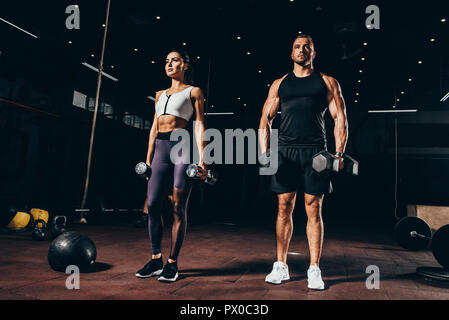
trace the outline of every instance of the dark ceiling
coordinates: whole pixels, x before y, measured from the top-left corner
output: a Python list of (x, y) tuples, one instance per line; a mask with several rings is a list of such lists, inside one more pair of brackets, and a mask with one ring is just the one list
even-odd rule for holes
[[(105, 78), (105, 91), (117, 85), (117, 91), (137, 109), (148, 110), (147, 96), (170, 85), (164, 73), (163, 62), (169, 49), (183, 47), (194, 60), (196, 84), (202, 87), (215, 111), (235, 111), (242, 107), (259, 113), (268, 91), (268, 85), (292, 69), (290, 54), (292, 40), (300, 31), (313, 36), (317, 53), (315, 68), (334, 77), (341, 83), (348, 110), (389, 109), (396, 103), (398, 108), (447, 109), (448, 103), (440, 102), (441, 97), (449, 91), (449, 52), (448, 23), (441, 20), (449, 17), (443, 2), (429, 1), (422, 3), (403, 1), (293, 1), (287, 0), (265, 1), (250, 0), (232, 1), (160, 1), (112, 0), (105, 58), (105, 71), (120, 80), (117, 84)], [(17, 0), (8, 2), (2, 1), (0, 16), (39, 36), (37, 40), (4, 25), (1, 29), (9, 28), (7, 41), (37, 41), (59, 50), (50, 58), (62, 65), (67, 61), (73, 62), (81, 69), (83, 60), (97, 67), (103, 35), (107, 0), (54, 1), (50, 2)], [(65, 8), (72, 4), (79, 4), (81, 19), (81, 30), (65, 29)], [(366, 7), (373, 4), (380, 8), (380, 30), (369, 30), (365, 27)], [(91, 79), (95, 83), (95, 73)]]

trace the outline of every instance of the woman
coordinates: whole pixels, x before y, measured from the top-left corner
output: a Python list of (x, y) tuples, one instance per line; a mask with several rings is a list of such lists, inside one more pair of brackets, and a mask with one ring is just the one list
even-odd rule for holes
[[(201, 89), (188, 84), (191, 71), (189, 56), (181, 50), (172, 50), (167, 56), (165, 64), (165, 72), (171, 79), (171, 88), (156, 93), (154, 121), (150, 132), (146, 164), (152, 168), (152, 173), (148, 183), (148, 192), (147, 197), (149, 233), (152, 249), (152, 258), (145, 266), (136, 273), (136, 277), (143, 278), (159, 275), (158, 281), (174, 282), (178, 277), (177, 259), (185, 236), (187, 219), (186, 214), (186, 208), (191, 188), (189, 180), (185, 173), (189, 160), (187, 151), (183, 154), (179, 151), (177, 161), (171, 161), (170, 156), (171, 149), (179, 142), (170, 140), (171, 133), (176, 130), (188, 128), (190, 120), (195, 120), (193, 129), (199, 156), (199, 166), (206, 168), (203, 156), (204, 146), (203, 142), (204, 126), (204, 96)], [(171, 235), (171, 244), (170, 255), (164, 267), (161, 250), (161, 244), (163, 229), (160, 207), (162, 201), (172, 192), (173, 213), (174, 217)]]

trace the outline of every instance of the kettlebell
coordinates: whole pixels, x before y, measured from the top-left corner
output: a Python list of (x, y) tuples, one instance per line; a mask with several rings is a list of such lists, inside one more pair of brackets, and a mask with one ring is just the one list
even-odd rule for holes
[(52, 223), (50, 229), (50, 231), (53, 237), (54, 238), (58, 237), (58, 236), (67, 231), (66, 226), (67, 221), (67, 217), (65, 216), (55, 216), (54, 218), (53, 216)]
[[(34, 228), (32, 235), (33, 240), (38, 241), (46, 240), (45, 239), (47, 226), (44, 220), (43, 220), (40, 219), (35, 221)], [(39, 225), (40, 223), (41, 225), (41, 226)]]

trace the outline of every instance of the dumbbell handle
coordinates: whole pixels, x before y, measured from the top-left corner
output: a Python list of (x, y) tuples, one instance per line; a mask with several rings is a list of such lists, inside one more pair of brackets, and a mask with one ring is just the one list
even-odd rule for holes
[(429, 237), (425, 236), (426, 235), (419, 234), (419, 233), (415, 231), (411, 231), (410, 234), (410, 236), (414, 238), (416, 237), (423, 238), (431, 240), (433, 238)]
[(211, 185), (215, 184), (217, 180), (216, 176), (213, 171), (209, 170), (208, 169), (207, 178), (205, 179), (205, 183)]
[[(186, 172), (187, 176), (194, 179), (200, 179), (200, 178), (202, 174), (203, 168), (197, 165), (193, 164), (190, 164), (186, 170)], [(207, 184), (211, 184), (211, 185), (215, 183), (217, 179), (215, 173), (211, 170), (207, 170), (206, 174), (207, 176), (205, 180), (203, 181)]]

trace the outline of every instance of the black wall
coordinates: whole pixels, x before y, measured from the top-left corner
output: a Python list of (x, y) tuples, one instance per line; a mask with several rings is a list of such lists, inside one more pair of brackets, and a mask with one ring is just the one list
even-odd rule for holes
[[(380, 114), (358, 113), (348, 110), (350, 132), (347, 152), (360, 161), (360, 176), (353, 178), (334, 178), (335, 192), (327, 197), (326, 205), (329, 209), (329, 218), (392, 218), (395, 208), (395, 182), (397, 186), (397, 200), (400, 206), (398, 214), (404, 214), (404, 205), (408, 203), (447, 205), (449, 192), (447, 181), (449, 177), (449, 143), (444, 137), (449, 128), (448, 111), (431, 111), (406, 114)], [(69, 210), (80, 205), (85, 180), (88, 146), (93, 113), (70, 105), (63, 106), (64, 113), (44, 113), (11, 103), (0, 102), (0, 113), (1, 150), (0, 159), (0, 196), (4, 199), (14, 199), (25, 202), (34, 207), (41, 206), (59, 210)], [(145, 159), (148, 137), (148, 130), (137, 129), (99, 115), (95, 140), (90, 189), (90, 199), (101, 197), (108, 208), (138, 208), (142, 206), (146, 192), (145, 182), (134, 175), (134, 167), (136, 163)], [(257, 165), (222, 165), (210, 165), (217, 171), (220, 178), (219, 183), (213, 187), (195, 188), (192, 199), (195, 210), (191, 213), (193, 220), (233, 220), (241, 218), (260, 219), (270, 219), (274, 216), (275, 197), (269, 190), (269, 177), (259, 176)], [(208, 117), (206, 126), (223, 131), (227, 128), (257, 128), (258, 115), (247, 110), (233, 115)], [(333, 150), (333, 120), (327, 115), (329, 150)], [(395, 126), (397, 133), (397, 179), (395, 172)]]
[[(73, 106), (72, 102), (74, 89), (95, 98), (97, 74), (79, 63), (91, 55), (81, 46), (76, 48), (85, 50), (78, 55), (66, 42), (44, 37), (36, 40), (2, 23), (1, 28), (0, 61), (0, 199), (10, 203), (17, 202), (67, 213), (74, 207), (80, 207), (84, 185), (93, 112)], [(349, 139), (346, 151), (361, 163), (359, 177), (334, 179), (335, 192), (326, 197), (324, 216), (328, 219), (393, 219), (395, 213), (403, 216), (406, 203), (445, 205), (449, 202), (449, 141), (446, 137), (449, 127), (449, 111), (432, 111), (436, 103), (422, 104), (418, 112), (405, 114), (374, 114), (355, 104), (346, 89), (343, 93), (348, 103)], [(99, 114), (95, 139), (89, 194), (89, 204), (101, 197), (108, 208), (139, 208), (143, 206), (146, 190), (145, 181), (134, 175), (134, 167), (137, 162), (145, 160), (148, 138), (148, 131), (123, 124), (124, 109), (133, 109), (147, 119), (152, 120), (154, 112), (153, 103), (145, 97), (170, 84), (163, 79), (163, 68), (159, 65), (145, 70), (137, 59), (134, 67), (121, 70), (119, 84), (104, 77), (100, 101), (112, 104), (115, 110), (112, 120)], [(195, 187), (189, 215), (193, 221), (232, 221), (245, 218), (250, 221), (270, 220), (275, 216), (276, 198), (269, 190), (269, 177), (259, 176), (257, 165), (230, 165), (223, 164), (209, 166), (218, 172), (219, 183), (211, 187)], [(243, 108), (240, 102), (232, 104), (237, 98), (229, 94), (229, 84), (219, 86), (221, 75), (226, 73), (228, 65), (222, 61), (212, 59), (210, 93), (206, 92), (207, 86), (201, 85), (209, 101), (217, 106), (207, 111), (233, 111), (235, 115), (213, 116), (206, 117), (207, 128), (216, 128), (223, 132), (226, 128), (257, 129), (261, 110), (268, 88), (263, 80), (249, 84), (242, 79), (235, 80), (242, 85), (241, 98), (248, 106)], [(327, 113), (326, 120), (329, 143), (329, 150), (333, 151), (333, 121)], [(204, 82), (208, 79), (208, 63), (198, 70), (199, 78)], [(281, 65), (273, 64), (280, 76), (290, 65), (288, 58)], [(373, 99), (378, 94), (381, 83), (375, 83), (368, 88)], [(354, 84), (342, 82), (342, 86), (349, 89)], [(303, 211), (302, 205), (297, 205), (297, 212)], [(135, 61), (128, 56), (122, 61)], [(147, 77), (146, 70), (154, 70)], [(298, 220), (305, 216), (298, 213)], [(232, 57), (226, 62), (232, 64)]]

